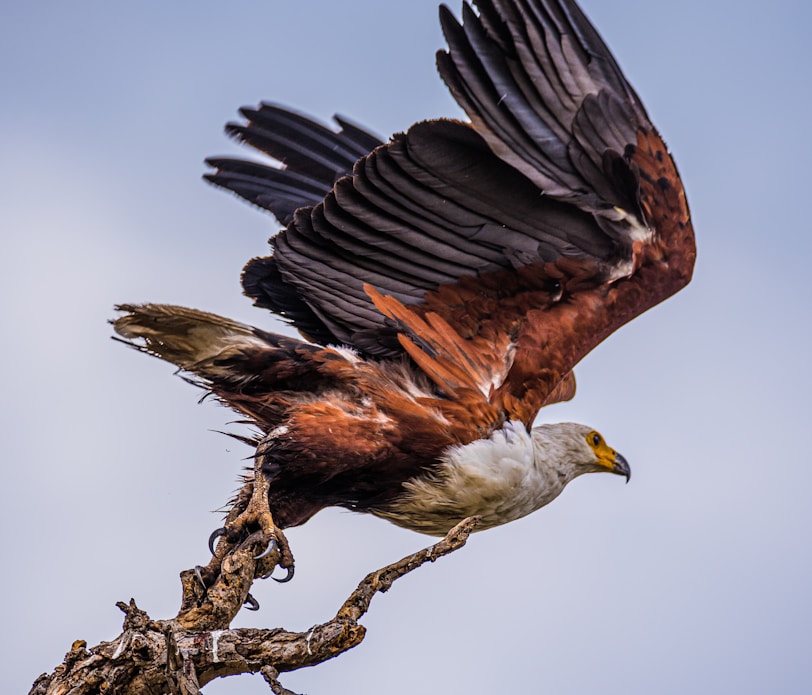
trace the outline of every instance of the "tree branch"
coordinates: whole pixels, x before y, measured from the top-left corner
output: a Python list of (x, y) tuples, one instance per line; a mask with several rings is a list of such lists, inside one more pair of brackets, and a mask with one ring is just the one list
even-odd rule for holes
[(145, 693), (171, 693), (175, 695), (193, 695), (215, 678), (246, 673), (260, 673), (277, 695), (293, 695), (278, 682), (279, 673), (319, 664), (352, 648), (363, 640), (366, 630), (358, 621), (368, 610), (372, 599), (378, 592), (386, 592), (398, 578), (463, 546), (478, 522), (477, 516), (462, 521), (437, 543), (367, 575), (331, 619), (304, 632), (291, 632), (281, 629), (227, 628), (245, 599), (258, 563), (265, 563), (267, 559), (256, 560), (251, 543), (217, 559), (221, 576), (205, 591), (194, 569), (181, 573), (184, 595), (180, 613), (172, 620), (154, 621), (132, 601), (116, 604), (126, 613), (122, 635), (110, 642), (104, 642), (88, 650), (84, 641), (77, 641), (53, 673), (39, 676), (29, 695), (88, 695), (105, 692), (133, 695)]

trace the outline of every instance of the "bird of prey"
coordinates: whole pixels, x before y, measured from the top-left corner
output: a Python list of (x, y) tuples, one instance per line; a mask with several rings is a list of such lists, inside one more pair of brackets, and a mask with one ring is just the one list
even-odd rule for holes
[(208, 180), (275, 214), (285, 228), (270, 239), (271, 254), (248, 262), (242, 277), (245, 294), (298, 329), (303, 339), (290, 338), (201, 311), (162, 304), (122, 305), (114, 329), (137, 348), (171, 362), (258, 428), (254, 472), (239, 505), (250, 499), (271, 510), (275, 530), (302, 524), (324, 507), (337, 506), (372, 514), (418, 532), (441, 536), (465, 517), (480, 515), (483, 529), (525, 516), (553, 500), (576, 475), (604, 471), (630, 477), (629, 465), (593, 427), (572, 423), (532, 425), (542, 407), (574, 396), (573, 366), (613, 331), (688, 284), (696, 254), (686, 195), (671, 155), (606, 45), (574, 0), (476, 0), (476, 10), (464, 3), (460, 21), (443, 5), (439, 14), (448, 48), (436, 54), (439, 74), (471, 121), (443, 119), (420, 122), (385, 142), (340, 116), (337, 131), (275, 104), (241, 111), (245, 121), (227, 126), (227, 133), (278, 161), (274, 166), (228, 158), (211, 159)]

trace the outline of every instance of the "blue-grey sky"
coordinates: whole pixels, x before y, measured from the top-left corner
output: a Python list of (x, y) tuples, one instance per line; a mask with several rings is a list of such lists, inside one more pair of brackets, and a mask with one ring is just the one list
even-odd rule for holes
[[(580, 420), (598, 428), (631, 461), (635, 476), (627, 487), (611, 475), (580, 478), (554, 504), (521, 521), (475, 536), (465, 549), (402, 580), (372, 604), (364, 644), (333, 662), (283, 677), (286, 687), (311, 693), (513, 692), (586, 693), (809, 693), (812, 681), (808, 634), (812, 611), (810, 408), (809, 166), (812, 147), (811, 5), (805, 2), (584, 0), (583, 5), (609, 43), (673, 151), (687, 187), (699, 243), (699, 264), (691, 287), (612, 336), (579, 366), (577, 399), (542, 413), (544, 420)], [(25, 692), (39, 673), (52, 670), (77, 637), (94, 644), (119, 634), (122, 616), (113, 603), (132, 597), (155, 618), (174, 616), (180, 599), (178, 572), (208, 559), (204, 541), (221, 517), (213, 513), (233, 491), (247, 448), (218, 434), (233, 417), (177, 378), (170, 367), (109, 341), (113, 303), (162, 300), (214, 311), (276, 331), (280, 326), (240, 295), (239, 274), (245, 260), (263, 253), (276, 222), (200, 181), (203, 157), (240, 151), (221, 134), (239, 106), (274, 99), (325, 119), (340, 111), (385, 136), (423, 118), (460, 115), (434, 71), (434, 51), (442, 45), (434, 0), (394, 3), (255, 0), (181, 2), (41, 1), (0, 6), (0, 282), (3, 319), (0, 516), (4, 537), (0, 653), (20, 656), (0, 669), (4, 692)], [(370, 518), (329, 510), (289, 535), (298, 562), (292, 584), (256, 583), (260, 614), (241, 614), (234, 624), (305, 629), (331, 615), (366, 572), (427, 544), (427, 539)], [(211, 684), (206, 693), (267, 693), (261, 678), (244, 677)]]

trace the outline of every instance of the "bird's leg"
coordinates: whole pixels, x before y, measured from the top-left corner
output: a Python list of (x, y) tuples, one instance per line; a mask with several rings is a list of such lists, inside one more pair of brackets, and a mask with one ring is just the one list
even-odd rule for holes
[[(252, 477), (248, 478), (239, 492), (222, 528), (218, 529), (210, 536), (209, 544), (214, 556), (213, 560), (220, 560), (237, 547), (243, 547), (252, 543), (257, 547), (255, 577), (265, 578), (271, 575), (277, 564), (287, 570), (287, 574), (284, 578), (275, 580), (282, 582), (291, 580), (293, 574), (294, 560), (288, 543), (282, 531), (275, 525), (269, 505), (269, 478), (261, 471), (262, 459), (259, 451), (254, 460), (254, 471)], [(213, 545), (217, 542), (216, 551)]]

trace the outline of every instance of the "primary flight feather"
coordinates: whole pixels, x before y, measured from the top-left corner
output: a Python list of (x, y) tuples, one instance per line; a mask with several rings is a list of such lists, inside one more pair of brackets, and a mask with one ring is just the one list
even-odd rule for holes
[(272, 212), (286, 227), (270, 240), (271, 254), (248, 262), (242, 278), (246, 294), (299, 329), (306, 341), (285, 337), (204, 312), (167, 305), (122, 305), (114, 329), (140, 349), (174, 363), (258, 427), (257, 468), (267, 481), (267, 503), (279, 528), (301, 524), (326, 506), (338, 506), (374, 514), (416, 531), (440, 535), (470, 515), (481, 515), (484, 529), (521, 517), (548, 503), (578, 474), (601, 471), (630, 476), (628, 464), (592, 427), (571, 423), (531, 427), (540, 407), (574, 396), (573, 366), (614, 330), (689, 283), (696, 253), (685, 192), (670, 154), (600, 36), (572, 0), (480, 0), (476, 11), (464, 3), (461, 23), (443, 6), (439, 14), (449, 50), (437, 53), (438, 71), (471, 121), (436, 120), (419, 123), (385, 143), (343, 118), (337, 132), (284, 108), (267, 104), (241, 111), (246, 121), (226, 127), (230, 134), (282, 163), (281, 168), (229, 158), (212, 159), (209, 180)]

